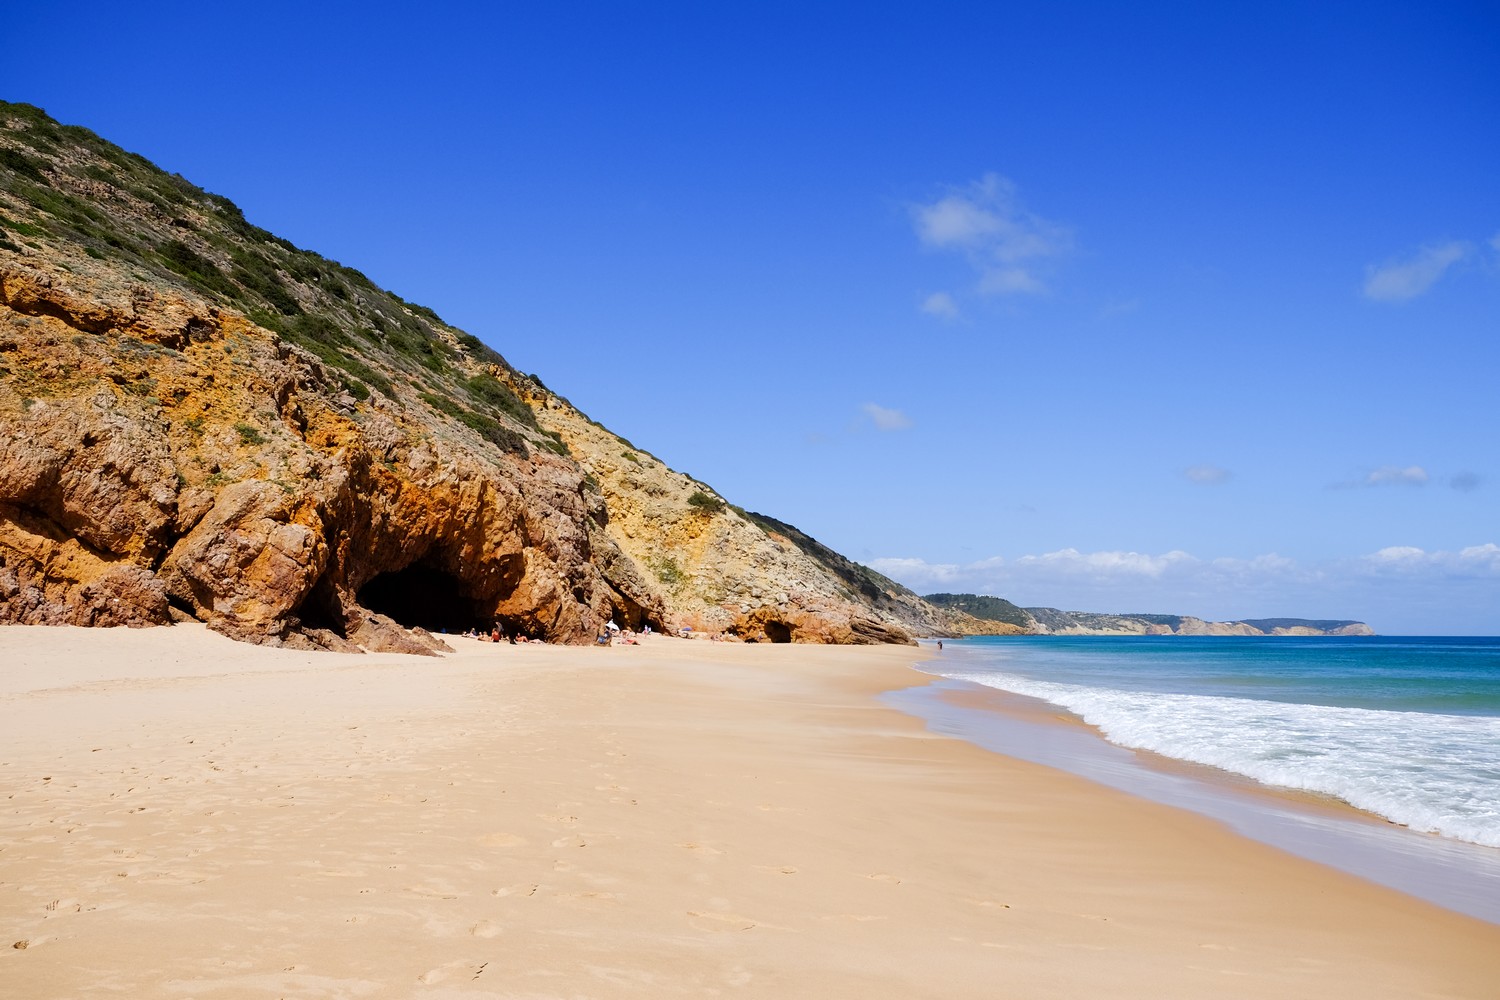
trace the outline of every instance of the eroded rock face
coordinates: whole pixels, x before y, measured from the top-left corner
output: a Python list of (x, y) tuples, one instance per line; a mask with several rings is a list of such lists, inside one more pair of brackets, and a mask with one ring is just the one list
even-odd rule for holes
[[(313, 647), (429, 651), (442, 643), (409, 628), (501, 627), (552, 641), (582, 641), (612, 616), (664, 625), (664, 607), (599, 523), (605, 512), (575, 463), (543, 447), (502, 450), (401, 392), (356, 403), (317, 359), (245, 319), (187, 295), (123, 286), (117, 273), (84, 260), (22, 261), (0, 250), (0, 621), (97, 625), (166, 623), (174, 608), (238, 639)], [(360, 592), (384, 576), (397, 582), (378, 588), (383, 607), (365, 607)], [(446, 600), (435, 604), (423, 591), (436, 587)]]

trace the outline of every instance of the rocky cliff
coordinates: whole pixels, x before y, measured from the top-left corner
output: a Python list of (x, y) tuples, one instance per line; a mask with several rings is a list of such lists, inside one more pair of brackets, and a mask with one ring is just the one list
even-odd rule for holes
[(1293, 618), (1251, 619), (1222, 622), (1211, 622), (1190, 616), (1153, 614), (1109, 614), (1061, 611), (1053, 608), (1021, 608), (1003, 599), (980, 595), (943, 593), (925, 596), (926, 601), (954, 616), (951, 621), (954, 632), (963, 635), (1018, 634), (1049, 635), (1195, 635), (1199, 636), (1374, 635), (1373, 631), (1366, 623), (1350, 620), (1314, 620)]
[(443, 647), (433, 632), (490, 626), (555, 641), (586, 641), (608, 620), (672, 630), (684, 625), (771, 641), (890, 642), (944, 629), (943, 617), (913, 594), (772, 519), (739, 511), (713, 491), (599, 427), (476, 338), (377, 287), (357, 271), (302, 250), (247, 222), (237, 207), (79, 128), (59, 125), (33, 107), (0, 103), (0, 622), (141, 626), (192, 617), (238, 639), (306, 647), (427, 651)]

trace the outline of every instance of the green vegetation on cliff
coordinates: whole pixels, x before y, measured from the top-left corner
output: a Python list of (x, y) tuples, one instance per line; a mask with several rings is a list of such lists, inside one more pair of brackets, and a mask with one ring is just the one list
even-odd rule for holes
[(364, 404), (374, 391), (399, 402), (398, 384), (502, 450), (525, 453), (530, 444), (560, 452), (560, 443), (541, 434), (531, 410), (488, 370), (512, 371), (502, 357), (473, 336), (446, 325), (435, 312), (377, 287), (361, 272), (299, 247), (247, 221), (237, 205), (106, 141), (85, 128), (60, 124), (32, 105), (0, 102), (0, 247), (22, 253), (51, 244), (74, 246), (92, 258), (126, 264), (144, 281), (177, 286), (236, 311), (309, 352), (335, 371), (353, 400)]
[(1022, 609), (1005, 599), (986, 595), (939, 593), (923, 596), (927, 602), (943, 609), (964, 612), (978, 619), (1005, 623), (1029, 630), (1034, 624), (1029, 615)]

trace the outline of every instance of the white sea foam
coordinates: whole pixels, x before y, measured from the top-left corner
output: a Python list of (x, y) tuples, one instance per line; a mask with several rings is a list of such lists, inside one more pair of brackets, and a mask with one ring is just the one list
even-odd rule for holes
[(1210, 696), (1125, 691), (1035, 680), (1003, 673), (957, 671), (944, 675), (1041, 699), (1063, 706), (1101, 730), (1111, 742), (1249, 776), (1263, 783), (1335, 796), (1354, 806), (1413, 829), (1500, 848), (1500, 718), (1427, 714), (1306, 705)]

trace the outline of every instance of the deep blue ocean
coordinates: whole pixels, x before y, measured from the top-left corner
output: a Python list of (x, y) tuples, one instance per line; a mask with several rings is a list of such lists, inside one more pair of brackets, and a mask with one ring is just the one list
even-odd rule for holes
[(927, 672), (1050, 701), (1077, 714), (1116, 744), (1236, 772), (1270, 785), (1328, 795), (1412, 829), (1500, 848), (1500, 638), (1434, 637), (1097, 637), (1025, 636), (948, 641), (938, 658), (921, 664)]

